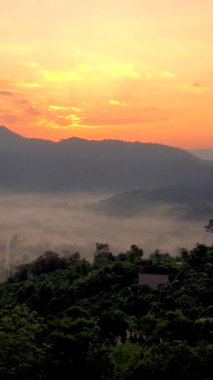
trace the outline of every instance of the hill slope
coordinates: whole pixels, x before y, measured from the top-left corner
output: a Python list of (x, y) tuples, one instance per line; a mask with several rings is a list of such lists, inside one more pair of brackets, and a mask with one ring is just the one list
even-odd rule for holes
[(199, 188), (195, 188), (183, 186), (169, 186), (151, 190), (142, 190), (120, 193), (100, 201), (89, 206), (95, 211), (107, 215), (114, 216), (133, 217), (139, 215), (143, 216), (150, 215), (172, 216), (185, 219), (202, 219), (206, 220), (212, 217), (213, 213), (213, 195), (211, 191), (201, 187)]
[(96, 141), (91, 141), (75, 138), (64, 140), (57, 143), (43, 140), (25, 138), (13, 133), (4, 127), (0, 127), (0, 189), (26, 191), (91, 191), (95, 190), (112, 191), (121, 191), (134, 190), (140, 188), (146, 189), (169, 185), (190, 184), (196, 184), (200, 183), (209, 187), (213, 182), (213, 169), (209, 167), (200, 159), (181, 149), (155, 144), (132, 143), (112, 140)]
[(213, 161), (213, 148), (208, 148), (210, 149), (197, 149), (189, 151), (192, 154), (204, 160), (209, 160)]

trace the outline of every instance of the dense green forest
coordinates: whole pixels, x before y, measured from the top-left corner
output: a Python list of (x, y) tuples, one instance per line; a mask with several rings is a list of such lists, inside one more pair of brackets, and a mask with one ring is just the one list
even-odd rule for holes
[[(153, 380), (157, 379), (174, 380), (190, 379), (197, 380), (211, 380), (213, 370), (213, 247), (199, 244), (192, 250), (181, 249), (176, 257), (156, 251), (147, 258), (143, 254), (143, 250), (134, 245), (126, 252), (114, 255), (107, 244), (97, 244), (92, 263), (75, 253), (62, 257), (53, 252), (47, 252), (32, 263), (20, 266), (5, 284), (0, 284), (0, 380), (51, 380), (55, 379), (130, 380)], [(169, 282), (154, 289), (138, 283), (138, 275), (140, 271), (151, 273), (169, 274)]]

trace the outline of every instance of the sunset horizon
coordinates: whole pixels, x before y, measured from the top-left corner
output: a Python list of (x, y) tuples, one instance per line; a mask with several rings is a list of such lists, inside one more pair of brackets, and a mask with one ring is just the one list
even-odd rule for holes
[(56, 1), (15, 1), (2, 2), (0, 20), (1, 24), (0, 45), (1, 62), (0, 85), (0, 124), (26, 137), (58, 141), (74, 136), (91, 140), (111, 139), (157, 143), (180, 147), (186, 149), (211, 148), (213, 144), (212, 112), (213, 84), (213, 61), (211, 28), (213, 4), (210, 0), (203, 1), (197, 0), (152, 1), (126, 0), (117, 3), (92, 0), (75, 2), (66, 0)]
[(213, 0), (0, 0), (0, 265), (0, 380), (157, 380), (212, 380), (213, 346), (213, 114), (212, 108), (213, 94)]
[(204, 150), (213, 149), (213, 143), (208, 146), (200, 146), (186, 147), (159, 141), (143, 140), (134, 139), (133, 137), (128, 139), (125, 139), (121, 137), (114, 137), (114, 138), (111, 136), (107, 137), (107, 135), (103, 134), (103, 138), (102, 136), (98, 137), (97, 135), (93, 137), (90, 134), (86, 135), (85, 134), (83, 130), (81, 134), (77, 129), (76, 133), (73, 127), (73, 133), (71, 128), (70, 133), (70, 134), (57, 138), (52, 138), (52, 136), (48, 137), (49, 136), (45, 137), (38, 135), (30, 135), (22, 133), (5, 125), (0, 125), (0, 128), (4, 128), (10, 132), (14, 133), (24, 138), (31, 139), (37, 139), (46, 141), (55, 142), (55, 143), (60, 142), (64, 140), (73, 139), (85, 140), (89, 142), (102, 141), (116, 141), (130, 143), (153, 144), (162, 145), (171, 147), (175, 148), (179, 148), (187, 151), (188, 150)]

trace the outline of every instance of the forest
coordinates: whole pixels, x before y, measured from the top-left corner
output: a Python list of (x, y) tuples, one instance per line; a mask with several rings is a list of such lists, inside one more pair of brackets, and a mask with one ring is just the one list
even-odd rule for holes
[[(181, 248), (175, 258), (166, 252), (154, 251), (148, 258), (140, 247), (132, 245), (128, 251), (117, 254), (112, 253), (108, 244), (96, 243), (92, 262), (82, 258), (78, 252), (61, 256), (54, 252), (46, 252), (31, 263), (19, 266), (6, 283), (0, 284), (0, 380), (52, 380), (57, 379), (66, 380), (71, 379), (116, 380), (153, 380), (157, 379), (172, 380), (188, 379), (199, 380), (211, 380), (213, 371), (213, 246), (198, 244), (191, 250)], [(168, 283), (160, 285), (154, 289), (145, 284), (138, 284), (139, 273), (168, 274)]]

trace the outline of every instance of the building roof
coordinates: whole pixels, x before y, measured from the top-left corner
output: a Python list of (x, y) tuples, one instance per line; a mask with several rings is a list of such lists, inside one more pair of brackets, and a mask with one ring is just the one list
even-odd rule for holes
[(166, 284), (169, 282), (169, 278), (168, 275), (160, 274), (143, 273), (139, 273), (139, 285), (148, 285), (150, 288), (155, 289), (161, 284)]

